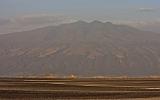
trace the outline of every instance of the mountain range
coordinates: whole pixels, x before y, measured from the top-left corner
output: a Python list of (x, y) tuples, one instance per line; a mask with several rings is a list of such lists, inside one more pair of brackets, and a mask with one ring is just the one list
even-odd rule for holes
[(30, 31), (17, 32), (10, 34), (0, 34), (0, 75), (12, 76), (21, 75), (40, 75), (47, 74), (64, 75), (68, 75), (72, 74), (80, 76), (102, 76), (113, 75), (117, 76), (121, 75), (132, 76), (141, 76), (160, 75), (160, 34), (147, 31), (143, 31), (126, 25), (118, 25), (108, 22), (92, 21), (94, 22), (77, 21), (77, 22), (58, 25), (59, 26), (50, 26), (42, 28), (35, 29)]

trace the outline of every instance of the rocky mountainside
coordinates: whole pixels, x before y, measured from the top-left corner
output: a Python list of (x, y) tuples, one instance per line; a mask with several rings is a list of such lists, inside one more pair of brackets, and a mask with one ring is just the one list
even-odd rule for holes
[(109, 22), (103, 23), (98, 21), (94, 21), (89, 23), (82, 21), (76, 21), (78, 22), (68, 24), (64, 24), (57, 26), (53, 26), (36, 29), (36, 30), (20, 32), (10, 34), (6, 34), (0, 35), (0, 75), (38, 75), (47, 74), (68, 75), (73, 74), (81, 76), (86, 76), (109, 75), (121, 75), (136, 76), (156, 75), (160, 75), (160, 34), (153, 33), (136, 29), (125, 25), (116, 25)]

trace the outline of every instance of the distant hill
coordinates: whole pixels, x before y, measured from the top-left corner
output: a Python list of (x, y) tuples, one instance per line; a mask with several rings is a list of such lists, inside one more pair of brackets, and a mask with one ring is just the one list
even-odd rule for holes
[(68, 75), (72, 74), (81, 76), (112, 75), (120, 75), (137, 76), (156, 75), (160, 75), (160, 34), (153, 33), (141, 30), (124, 25), (116, 25), (109, 22), (103, 23), (99, 21), (94, 21), (89, 23), (82, 21), (76, 21), (78, 22), (68, 24), (64, 24), (57, 26), (52, 26), (36, 29), (36, 30), (20, 32), (10, 34), (6, 34), (0, 35), (0, 75), (6, 75), (10, 76), (15, 75), (36, 75), (49, 74), (64, 75)]

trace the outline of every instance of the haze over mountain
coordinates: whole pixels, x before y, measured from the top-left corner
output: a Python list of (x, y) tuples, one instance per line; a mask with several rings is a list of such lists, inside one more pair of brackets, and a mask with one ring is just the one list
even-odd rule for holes
[(154, 20), (150, 21), (122, 21), (118, 22), (118, 20), (116, 23), (116, 21), (113, 23), (119, 24), (123, 24), (131, 26), (137, 28), (141, 30), (149, 31), (157, 33), (160, 33), (160, 20)]
[(81, 76), (113, 75), (143, 76), (154, 75), (160, 75), (160, 34), (144, 31), (128, 26), (124, 25), (119, 25), (113, 24), (109, 22), (103, 23), (99, 21), (94, 21), (89, 23), (82, 21), (78, 21), (73, 23), (68, 24), (64, 24), (57, 26), (51, 26), (37, 29), (30, 31), (18, 32), (10, 34), (6, 34), (0, 35), (0, 75), (6, 75), (10, 76), (17, 75), (35, 75), (50, 74), (50, 73), (58, 75), (68, 75), (73, 74)]
[(160, 21), (156, 21), (158, 22), (152, 22), (144, 24), (141, 24), (137, 25), (137, 28), (144, 29), (142, 30), (150, 31), (158, 33), (160, 33)]
[(0, 34), (12, 33), (15, 32), (26, 31), (36, 29), (36, 28), (40, 28), (53, 25), (57, 25), (65, 23), (70, 23), (74, 21), (74, 19), (67, 16), (54, 14), (40, 13), (36, 14), (30, 14), (26, 15), (16, 16), (9, 18), (0, 18)]
[[(20, 16), (18, 16), (10, 18), (0, 18), (0, 34), (14, 33), (15, 32), (27, 31), (39, 28), (50, 26), (54, 26), (66, 23), (69, 23), (74, 22), (79, 20), (81, 18), (76, 18), (72, 16), (68, 17), (70, 16), (59, 15), (53, 14), (42, 13), (38, 14), (31, 14)], [(116, 20), (112, 20), (112, 23), (117, 24), (122, 24), (131, 26), (142, 30), (155, 32), (158, 33), (160, 32), (160, 20), (144, 21), (139, 21), (133, 20), (127, 21), (121, 20), (123, 21)], [(93, 19), (91, 20), (85, 19), (89, 22), (93, 20)], [(103, 19), (102, 21), (104, 22)]]

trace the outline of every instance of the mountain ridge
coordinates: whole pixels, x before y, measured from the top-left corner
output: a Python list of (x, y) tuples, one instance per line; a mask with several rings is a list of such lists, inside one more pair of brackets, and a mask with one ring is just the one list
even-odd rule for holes
[(118, 25), (107, 22), (94, 21), (90, 22), (80, 21), (76, 21), (78, 22), (64, 24), (57, 26), (51, 26), (37, 29), (30, 31), (19, 32), (10, 34), (6, 34), (0, 35), (0, 75), (29, 75), (38, 75), (52, 73), (50, 74), (64, 75), (68, 75), (73, 74), (81, 76), (112, 75), (142, 76), (151, 75), (160, 75), (160, 65), (160, 35), (158, 34), (140, 30), (126, 25)]

